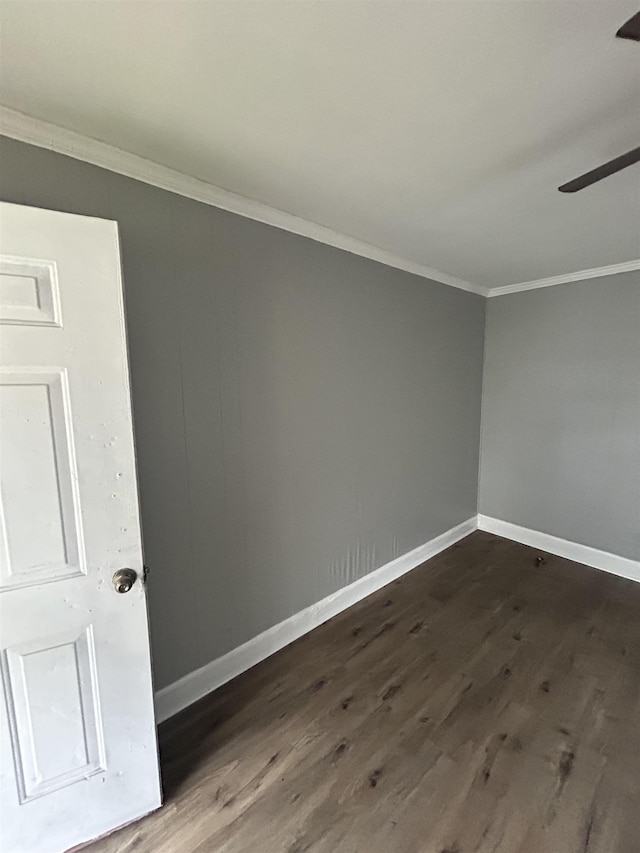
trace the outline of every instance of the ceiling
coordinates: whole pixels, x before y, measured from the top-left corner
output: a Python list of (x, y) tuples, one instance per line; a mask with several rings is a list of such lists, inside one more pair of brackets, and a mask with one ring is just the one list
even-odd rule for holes
[(490, 288), (629, 261), (640, 258), (640, 164), (572, 196), (557, 192), (560, 184), (640, 144), (640, 44), (613, 38), (618, 27), (639, 9), (637, 0), (447, 0), (352, 2), (193, 0), (2, 1), (1, 5), (0, 100), (6, 106), (107, 143), (464, 280)]

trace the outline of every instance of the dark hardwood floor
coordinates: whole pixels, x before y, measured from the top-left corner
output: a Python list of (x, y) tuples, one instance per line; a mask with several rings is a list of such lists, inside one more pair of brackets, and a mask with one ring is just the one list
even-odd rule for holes
[(160, 734), (166, 802), (159, 812), (87, 848), (92, 853), (254, 853), (543, 853), (638, 853), (640, 849), (640, 585), (478, 531), (432, 560), (330, 621), (163, 725)]

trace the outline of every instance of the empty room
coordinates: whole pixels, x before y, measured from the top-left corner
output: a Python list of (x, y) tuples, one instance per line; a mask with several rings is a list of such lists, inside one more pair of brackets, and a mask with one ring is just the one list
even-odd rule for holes
[(0, 852), (5, 853), (546, 853), (640, 853), (640, 10), (634, 0), (0, 0)]

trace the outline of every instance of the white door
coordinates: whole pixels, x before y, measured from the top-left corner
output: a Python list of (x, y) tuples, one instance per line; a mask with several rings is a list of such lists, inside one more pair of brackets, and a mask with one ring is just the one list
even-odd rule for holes
[[(131, 412), (117, 226), (114, 222), (0, 203), (0, 660), (3, 696), (0, 701), (0, 849), (5, 853), (58, 853), (133, 820), (161, 805), (160, 793)], [(117, 592), (112, 577), (121, 568), (132, 569), (138, 575), (129, 592)]]

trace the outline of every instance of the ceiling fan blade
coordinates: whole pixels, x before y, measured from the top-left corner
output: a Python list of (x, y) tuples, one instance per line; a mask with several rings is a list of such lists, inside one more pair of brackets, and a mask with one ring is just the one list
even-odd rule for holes
[(563, 185), (558, 188), (560, 192), (567, 193), (572, 193), (585, 188), (623, 169), (636, 163), (640, 162), (640, 146), (598, 167)]
[(619, 29), (615, 35), (619, 38), (628, 39), (640, 41), (640, 12), (638, 12), (624, 24)]

